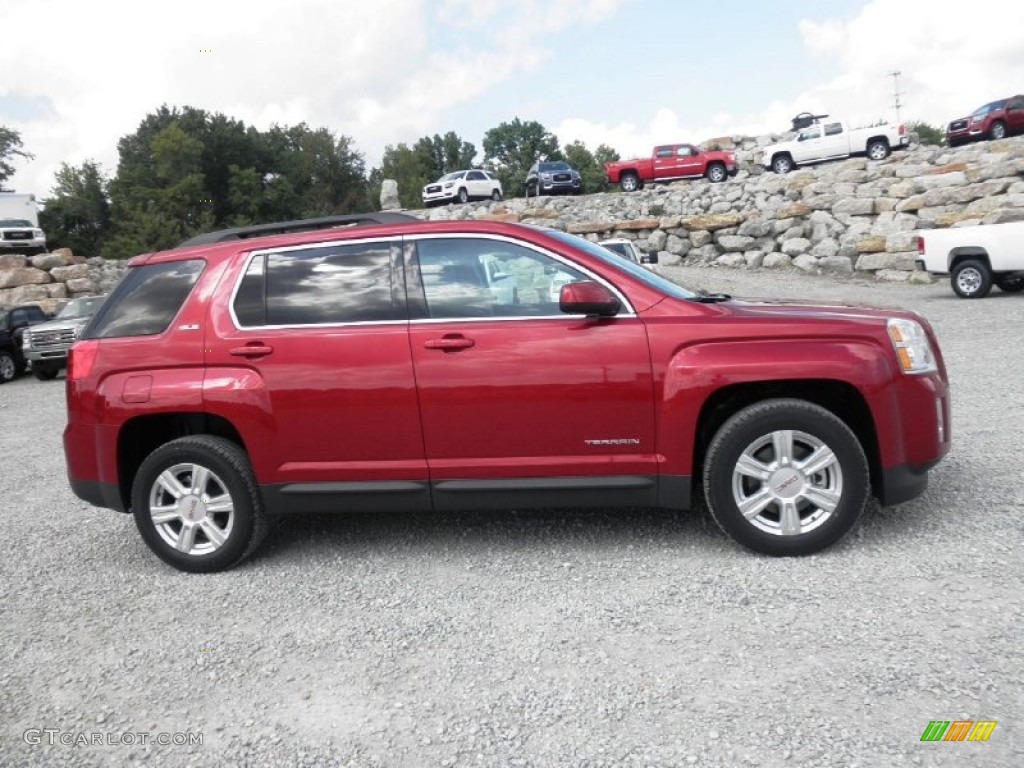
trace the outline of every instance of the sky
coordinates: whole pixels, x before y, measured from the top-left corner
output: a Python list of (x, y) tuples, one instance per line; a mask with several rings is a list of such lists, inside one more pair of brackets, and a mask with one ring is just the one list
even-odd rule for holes
[(97, 160), (109, 176), (117, 170), (117, 139), (134, 131), (145, 115), (163, 104), (202, 107), (260, 127), (303, 122), (351, 137), (369, 168), (379, 163), (385, 147), (452, 130), (477, 147), (480, 162), (485, 131), (513, 118), (539, 121), (565, 144), (578, 139), (592, 149), (607, 143), (625, 157), (646, 155), (655, 144), (784, 131), (798, 112), (827, 113), (858, 124), (894, 118), (892, 72), (899, 71), (903, 121), (923, 120), (940, 126), (993, 99), (1024, 91), (1024, 1), (989, 0), (972, 13), (969, 4), (947, 0), (523, 0), (185, 0), (158, 4), (109, 0), (0, 0), (0, 17), (32, 33), (5, 35), (0, 48), (0, 125), (18, 130), (34, 161), (20, 161), (6, 187), (47, 198), (60, 164)]

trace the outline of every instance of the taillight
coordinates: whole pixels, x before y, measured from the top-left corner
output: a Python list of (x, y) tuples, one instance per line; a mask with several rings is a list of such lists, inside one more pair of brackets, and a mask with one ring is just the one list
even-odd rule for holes
[(905, 126), (901, 123), (898, 127), (898, 135), (902, 136), (905, 135)]
[(923, 236), (917, 236), (916, 239), (917, 253), (923, 256), (925, 252), (925, 244)]
[(74, 343), (69, 351), (66, 377), (68, 382), (88, 377), (94, 364), (99, 348), (99, 340), (87, 340)]

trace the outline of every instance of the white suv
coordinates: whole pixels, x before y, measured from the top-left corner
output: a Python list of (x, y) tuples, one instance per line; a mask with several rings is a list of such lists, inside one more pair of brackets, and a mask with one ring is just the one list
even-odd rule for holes
[(456, 201), (465, 203), (472, 199), (491, 199), (497, 201), (502, 200), (503, 192), (500, 181), (492, 173), (482, 170), (475, 169), (458, 171), (447, 174), (437, 181), (425, 186), (422, 192), (422, 198), (425, 208), (437, 204)]

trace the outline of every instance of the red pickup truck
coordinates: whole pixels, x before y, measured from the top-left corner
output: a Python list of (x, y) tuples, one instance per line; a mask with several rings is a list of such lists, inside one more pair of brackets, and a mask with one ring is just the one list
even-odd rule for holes
[(704, 176), (712, 182), (718, 183), (735, 174), (738, 168), (735, 157), (732, 153), (718, 150), (704, 151), (691, 144), (675, 144), (655, 147), (650, 158), (637, 159), (606, 163), (604, 167), (609, 183), (619, 183), (625, 192), (638, 190), (647, 182), (667, 181)]

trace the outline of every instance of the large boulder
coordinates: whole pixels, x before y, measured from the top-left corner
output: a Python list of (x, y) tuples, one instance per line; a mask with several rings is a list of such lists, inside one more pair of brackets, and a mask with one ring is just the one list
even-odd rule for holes
[(27, 258), (25, 255), (12, 253), (4, 253), (0, 255), (0, 270), (24, 267), (27, 265)]
[(43, 284), (51, 282), (51, 276), (45, 271), (32, 267), (21, 266), (0, 271), (0, 289), (12, 288), (16, 288), (21, 286)]
[(50, 270), (50, 275), (53, 279), (64, 282), (74, 279), (88, 278), (89, 274), (89, 267), (85, 264), (75, 264), (67, 266), (57, 267)]
[(382, 183), (380, 197), (381, 210), (386, 211), (390, 211), (397, 210), (401, 208), (397, 181), (393, 179), (384, 179)]

